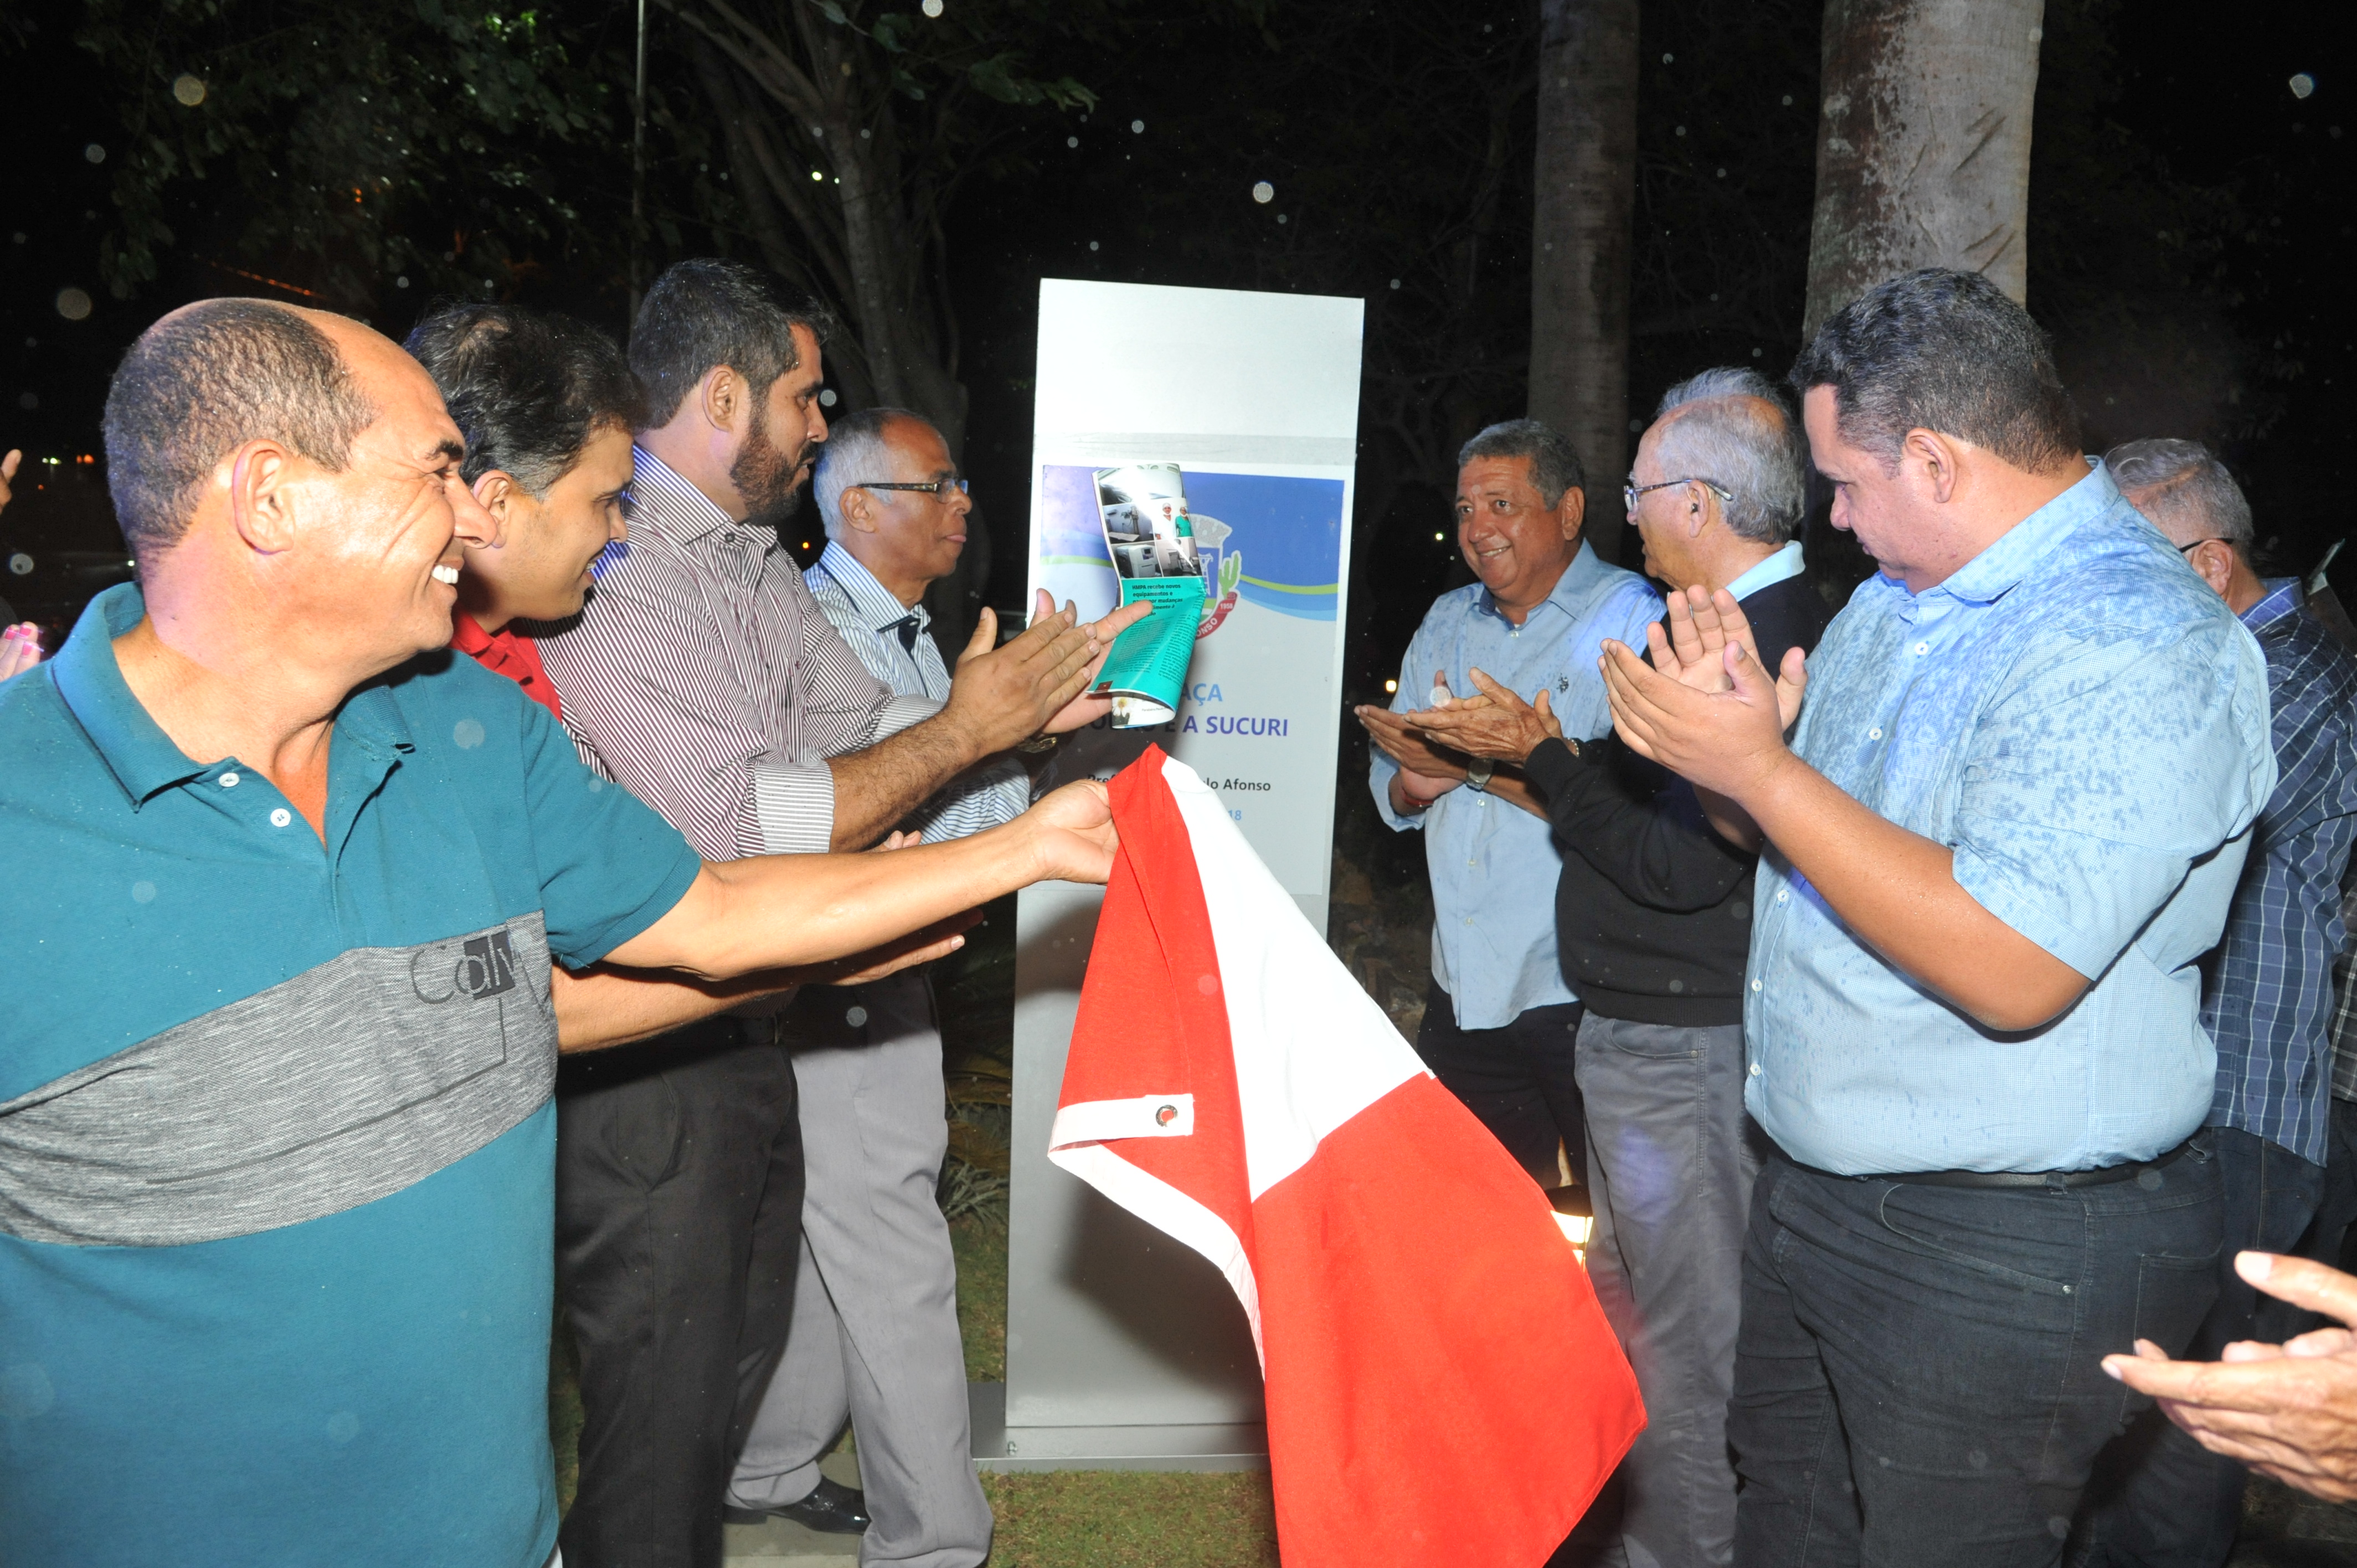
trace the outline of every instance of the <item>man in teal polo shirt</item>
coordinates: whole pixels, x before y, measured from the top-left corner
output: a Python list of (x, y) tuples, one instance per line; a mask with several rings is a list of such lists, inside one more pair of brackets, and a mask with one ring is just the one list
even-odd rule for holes
[[(210, 301), (173, 314), (144, 335), (117, 372), (105, 415), (111, 488), (142, 579), (96, 599), (52, 664), (0, 690), (0, 1552), (14, 1568), (90, 1563), (391, 1563), (540, 1568), (556, 1530), (544, 1408), (552, 1258), (551, 957), (726, 975), (855, 952), (1045, 875), (1103, 880), (1112, 840), (1101, 794), (1066, 790), (1005, 830), (886, 856), (773, 856), (710, 868), (655, 814), (583, 768), (564, 734), (512, 683), (445, 651), (460, 548), (490, 527), (457, 473), (464, 448), (429, 378), (393, 344), (352, 321), (254, 301)], [(1092, 653), (1084, 635), (1056, 628), (1036, 649), (1037, 680), (1078, 690)]]

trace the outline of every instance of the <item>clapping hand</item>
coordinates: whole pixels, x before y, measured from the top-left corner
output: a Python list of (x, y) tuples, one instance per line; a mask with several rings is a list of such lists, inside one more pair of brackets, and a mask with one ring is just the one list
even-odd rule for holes
[(1562, 726), (1552, 713), (1548, 693), (1541, 688), (1534, 703), (1523, 703), (1517, 694), (1476, 668), (1468, 672), (1479, 694), (1455, 700), (1447, 706), (1420, 712), (1412, 717), (1416, 730), (1458, 753), (1519, 765), (1546, 738), (1562, 738)]
[(1599, 663), (1618, 734), (1631, 749), (1686, 778), (1696, 786), (1738, 802), (1761, 778), (1792, 757), (1781, 737), (1800, 712), (1806, 683), (1805, 658), (1797, 648), (1787, 652), (1782, 670), (1771, 677), (1760, 664), (1755, 639), (1735, 599), (1723, 590), (1706, 597), (1697, 587), (1671, 596), (1666, 636), (1662, 622), (1647, 628), (1652, 666), (1623, 643), (1607, 639)]
[(0, 456), (0, 510), (4, 510), (13, 498), (11, 485), (22, 458), (21, 450), (10, 449), (4, 456)]

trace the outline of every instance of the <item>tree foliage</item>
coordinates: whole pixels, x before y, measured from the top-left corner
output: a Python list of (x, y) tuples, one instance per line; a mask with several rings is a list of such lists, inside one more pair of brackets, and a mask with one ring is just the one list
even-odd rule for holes
[(423, 289), (480, 295), (551, 252), (612, 262), (612, 187), (623, 170), (596, 178), (600, 154), (610, 163), (626, 94), (614, 50), (591, 29), (545, 9), (506, 10), (488, 0), (91, 0), (77, 40), (115, 81), (123, 140), (112, 161), (116, 224), (102, 244), (102, 276), (119, 296), (156, 281), (166, 252), (192, 245), (232, 253), (249, 268), (296, 272), (297, 286), (349, 307), (374, 298), (386, 279), (404, 274)]

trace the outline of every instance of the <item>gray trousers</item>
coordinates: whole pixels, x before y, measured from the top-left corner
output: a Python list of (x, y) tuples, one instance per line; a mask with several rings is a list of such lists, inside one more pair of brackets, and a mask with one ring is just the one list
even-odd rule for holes
[(1745, 1059), (1741, 1026), (1676, 1027), (1603, 1018), (1590, 1011), (1578, 1030), (1576, 1076), (1587, 1107), (1588, 1185), (1596, 1219), (1586, 1259), (1599, 1303), (1629, 1354), (1650, 1419), (1620, 1470), (1623, 1491), (1620, 1557), (1633, 1568), (1724, 1568), (1732, 1562), (1737, 1483), (1725, 1438), (1741, 1300), (1741, 1262), (1750, 1197), (1764, 1145), (1742, 1107)]
[[(800, 1267), (786, 1349), (752, 1424), (729, 1489), (732, 1502), (744, 1507), (778, 1506), (804, 1498), (820, 1480), (818, 1462), (851, 1419), (870, 1524), (861, 1541), (860, 1563), (921, 1568), (974, 1568), (988, 1555), (994, 1520), (972, 1466), (966, 1376), (956, 1310), (954, 1258), (935, 1191), (946, 1145), (941, 1040), (929, 983), (920, 975), (899, 975), (865, 987), (816, 989), (787, 1020), (801, 1103), (806, 1180)], [(813, 1007), (842, 1008), (847, 1024), (820, 1032), (799, 1025)]]

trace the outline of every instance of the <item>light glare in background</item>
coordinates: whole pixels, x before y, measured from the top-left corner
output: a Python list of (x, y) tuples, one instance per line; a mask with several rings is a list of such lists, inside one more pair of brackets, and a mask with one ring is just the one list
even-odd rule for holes
[(1274, 199), (1275, 190), (1271, 183), (1265, 180), (1254, 183), (1252, 188), (1252, 197), (1256, 203), (1266, 204)]
[(69, 286), (59, 291), (55, 298), (55, 308), (61, 317), (71, 321), (80, 321), (88, 317), (92, 312), (92, 298), (81, 288)]
[(176, 100), (184, 106), (193, 107), (203, 103), (208, 91), (204, 82), (193, 74), (183, 73), (176, 79), (172, 86), (172, 93)]
[(2289, 78), (2289, 88), (2296, 99), (2305, 100), (2314, 92), (2316, 85), (2314, 78), (2309, 72), (2299, 72)]

